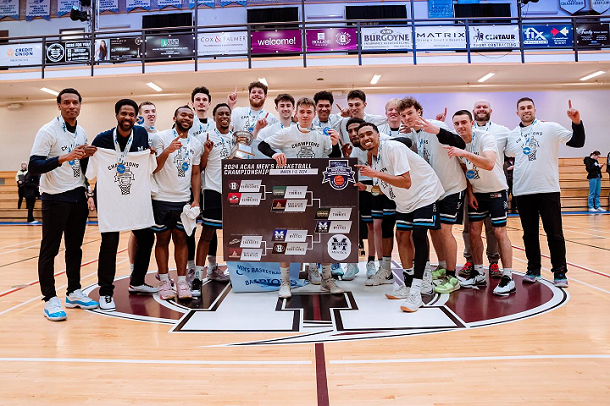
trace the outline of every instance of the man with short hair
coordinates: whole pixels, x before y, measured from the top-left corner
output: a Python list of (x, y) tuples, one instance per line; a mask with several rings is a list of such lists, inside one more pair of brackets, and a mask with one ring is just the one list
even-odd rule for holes
[(316, 104), (316, 117), (313, 122), (313, 126), (322, 129), (336, 129), (335, 127), (342, 121), (342, 114), (332, 114), (332, 111), (334, 102), (334, 98), (331, 92), (327, 91), (320, 91), (315, 94), (313, 99)]
[(508, 135), (506, 154), (515, 157), (513, 177), (513, 193), (517, 198), (519, 209), (519, 215), (524, 233), (523, 238), (528, 264), (524, 281), (533, 283), (541, 278), (541, 258), (539, 236), (539, 218), (541, 218), (547, 237), (549, 247), (555, 286), (568, 287), (565, 240), (563, 236), (558, 163), (558, 150), (560, 143), (575, 148), (583, 148), (585, 141), (585, 132), (579, 111), (572, 108), (571, 100), (568, 101), (567, 117), (572, 121), (572, 131), (568, 130), (558, 123), (537, 121), (534, 101), (528, 97), (523, 97), (517, 101), (517, 114), (522, 122)]
[(503, 267), (501, 280), (492, 292), (497, 295), (506, 296), (517, 291), (512, 277), (512, 246), (506, 230), (508, 203), (507, 184), (503, 169), (503, 159), (498, 152), (497, 141), (491, 132), (474, 128), (474, 123), (471, 113), (466, 110), (460, 110), (453, 115), (453, 124), (457, 132), (466, 144), (466, 149), (445, 146), (450, 157), (459, 156), (465, 167), (465, 172), (469, 183), (468, 194), (468, 213), (470, 233), (470, 244), (474, 266), (466, 280), (460, 282), (462, 287), (486, 286), (487, 282), (483, 268), (483, 245), (481, 234), (484, 220), (489, 217), (498, 244)]
[[(115, 115), (117, 122), (117, 126), (96, 136), (92, 144), (99, 149), (104, 149), (116, 152), (116, 181), (120, 181), (128, 172), (126, 167), (123, 163), (129, 153), (143, 151), (150, 148), (148, 132), (142, 126), (135, 126), (137, 116), (138, 106), (132, 99), (121, 99), (115, 105)], [(104, 311), (114, 311), (116, 308), (113, 296), (114, 287), (113, 283), (116, 273), (116, 260), (120, 231), (110, 231), (101, 233), (101, 242), (98, 261), (98, 280), (100, 299), (100, 309)], [(149, 228), (151, 224), (147, 224), (144, 228), (132, 230), (137, 240), (134, 262), (134, 269), (130, 276), (129, 293), (153, 294), (157, 292), (157, 289), (145, 283), (145, 276), (147, 272), (150, 259), (150, 255), (154, 241), (154, 235)], [(150, 179), (136, 179), (134, 175), (129, 182), (150, 182)], [(99, 181), (96, 185), (97, 203), (99, 208), (99, 193), (105, 193), (99, 190)], [(150, 201), (151, 189), (149, 185), (146, 192)], [(140, 216), (139, 209), (135, 209), (134, 214)], [(142, 223), (147, 222), (147, 218), (142, 217)], [(142, 200), (146, 200), (146, 197), (142, 196)]]
[(237, 102), (238, 95), (236, 90), (228, 96), (227, 103), (232, 110), (231, 123), (232, 121), (234, 131), (247, 131), (251, 133), (256, 137), (259, 131), (269, 125), (275, 124), (278, 120), (274, 115), (266, 111), (263, 106), (267, 98), (268, 86), (258, 80), (249, 84), (248, 88), (249, 94), (249, 107), (234, 107)]
[(452, 233), (452, 224), (461, 224), (463, 220), (463, 206), (467, 183), (457, 159), (449, 157), (444, 149), (443, 144), (464, 149), (466, 144), (459, 135), (452, 133), (444, 123), (434, 120), (427, 121), (422, 117), (423, 109), (419, 102), (410, 96), (401, 101), (399, 108), (403, 124), (410, 129), (419, 155), (431, 165), (441, 182), (444, 192), (438, 202), (438, 208), (441, 225), (440, 229), (431, 231), (430, 235), (439, 260), (439, 266), (432, 277), (438, 279), (446, 277), (444, 283), (436, 286), (435, 291), (442, 294), (447, 294), (459, 289), (460, 285), (455, 274), (457, 255), (457, 243)]
[[(432, 168), (420, 157), (403, 144), (380, 139), (378, 128), (373, 123), (362, 123), (358, 130), (360, 144), (371, 154), (371, 166), (358, 165), (361, 174), (373, 178), (375, 184), (379, 186), (384, 194), (397, 203), (397, 243), (405, 275), (405, 285), (399, 288), (402, 292), (387, 296), (393, 298), (404, 297), (406, 299), (400, 309), (406, 312), (416, 312), (423, 304), (421, 293), (433, 294), (431, 280), (424, 282), (424, 272), (428, 254), (427, 239), (428, 230), (438, 229), (440, 225), (436, 203), (443, 193), (443, 188), (439, 179)], [(414, 268), (409, 267), (411, 259), (407, 259), (405, 248), (412, 238), (414, 246)], [(357, 182), (359, 190), (369, 190), (373, 187)]]
[[(312, 158), (341, 157), (341, 151), (338, 145), (339, 134), (334, 130), (329, 130), (327, 135), (312, 127), (312, 122), (315, 116), (315, 102), (311, 99), (303, 97), (296, 104), (298, 124), (281, 130), (274, 135), (266, 139), (259, 144), (259, 150), (265, 155), (274, 159), (280, 167), (287, 163), (287, 158)], [(316, 285), (318, 281), (321, 285), (321, 291), (333, 294), (341, 294), (345, 292), (336, 284), (332, 277), (330, 263), (323, 263), (321, 281), (312, 275), (317, 269), (309, 269), (309, 280)], [(280, 262), (281, 282), (279, 293), (280, 298), (291, 298), (289, 267), (289, 262)], [(280, 150), (278, 153), (274, 148)]]
[(289, 94), (283, 93), (277, 96), (274, 100), (276, 110), (280, 118), (280, 120), (273, 124), (267, 126), (259, 131), (257, 137), (258, 140), (263, 140), (273, 135), (284, 128), (293, 125), (292, 118), (294, 113), (295, 103), (294, 97)]
[(381, 134), (386, 134), (392, 137), (400, 136), (401, 119), (400, 114), (398, 110), (400, 103), (400, 99), (396, 98), (392, 98), (386, 103), (385, 108), (385, 114), (387, 119), (387, 123), (382, 125), (378, 127)]
[[(491, 121), (491, 114), (493, 111), (489, 101), (482, 99), (475, 102), (472, 113), (474, 117), (474, 128), (487, 132), (493, 135), (496, 139), (498, 155), (503, 159), (507, 136), (510, 131), (508, 128)], [(484, 221), (487, 245), (486, 250), (489, 263), (489, 274), (491, 278), (501, 278), (502, 274), (498, 266), (498, 262), (500, 255), (498, 248), (498, 242), (495, 236), (494, 228), (488, 216)], [(468, 278), (473, 268), (472, 257), (470, 252), (469, 221), (469, 216), (466, 216), (464, 220), (463, 236), (464, 246), (464, 255), (466, 262), (459, 272), (459, 275)]]
[(365, 92), (356, 89), (350, 91), (347, 97), (349, 117), (343, 119), (336, 125), (341, 136), (341, 143), (344, 144), (349, 142), (349, 135), (347, 129), (347, 121), (351, 118), (359, 118), (379, 126), (387, 123), (387, 118), (384, 116), (365, 113), (365, 109), (367, 105)]
[(80, 276), (82, 253), (81, 247), (85, 231), (88, 212), (85, 183), (85, 171), (89, 157), (96, 152), (96, 148), (88, 145), (85, 131), (77, 122), (81, 107), (82, 98), (78, 91), (70, 87), (61, 91), (57, 96), (57, 106), (61, 114), (42, 127), (36, 135), (30, 155), (28, 171), (32, 175), (41, 175), (40, 186), (42, 205), (42, 237), (38, 262), (38, 272), (41, 290), (45, 304), (43, 314), (50, 321), (66, 320), (67, 316), (55, 291), (54, 260), (59, 251), (62, 235), (64, 236), (66, 272), (68, 283), (65, 304), (70, 308), (92, 309), (98, 307), (98, 302), (91, 299), (81, 291)]
[[(203, 193), (202, 230), (197, 248), (195, 272), (192, 288), (193, 296), (201, 296), (201, 289), (206, 257), (209, 252), (210, 245), (217, 230), (222, 229), (222, 175), (221, 160), (229, 157), (233, 144), (233, 140), (231, 128), (231, 119), (232, 115), (230, 107), (225, 103), (220, 103), (214, 107), (213, 112), (215, 127), (212, 132), (206, 133), (206, 140), (203, 145), (203, 151), (200, 166), (204, 171), (204, 179), (202, 183)], [(212, 266), (208, 263), (207, 274), (207, 279), (221, 282), (228, 282), (230, 277), (216, 266)]]

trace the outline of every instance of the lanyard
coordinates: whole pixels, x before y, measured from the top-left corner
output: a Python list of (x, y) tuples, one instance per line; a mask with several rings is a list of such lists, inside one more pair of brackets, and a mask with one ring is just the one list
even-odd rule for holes
[(117, 131), (116, 126), (113, 131), (113, 138), (117, 159), (118, 160), (117, 171), (120, 175), (126, 170), (124, 163), (127, 155), (131, 147), (133, 140), (133, 129), (131, 132), (128, 140), (123, 151), (120, 150), (120, 146), (118, 142)]
[[(374, 160), (372, 163), (373, 165), (373, 169), (377, 171), (379, 171), (380, 162), (381, 158), (381, 153), (383, 144), (384, 143), (380, 142), (378, 148), (377, 155), (373, 156)], [(374, 177), (373, 178), (373, 184), (377, 186), (379, 183), (379, 179)]]
[[(70, 153), (77, 145), (78, 127), (76, 127), (70, 146), (68, 147)], [(63, 132), (71, 134), (67, 129), (67, 127), (64, 119), (62, 116), (58, 116), (57, 119), (61, 125)]]
[[(186, 145), (184, 145), (180, 148), (186, 148), (185, 159), (186, 160), (188, 160), (190, 153), (190, 145), (191, 139), (190, 135), (187, 135), (186, 141)], [(175, 137), (179, 137), (179, 136), (176, 130), (174, 129), (173, 128), (174, 135)]]
[(266, 110), (262, 109), (256, 114), (256, 116), (252, 122), (249, 117), (254, 117), (253, 114), (251, 107), (249, 107), (248, 116), (248, 131), (251, 132), (253, 131), (255, 126), (257, 122), (265, 111)]
[(229, 143), (230, 143), (232, 149), (233, 140), (232, 137), (233, 131), (229, 131), (229, 133), (228, 134), (224, 134), (220, 133), (218, 129), (214, 128), (215, 133), (218, 135), (222, 144), (222, 150), (226, 151), (228, 155), (229, 150), (226, 146), (226, 142), (224, 138), (224, 136), (226, 136), (230, 137)]
[(484, 126), (479, 126), (477, 122), (475, 120), (474, 126), (475, 124), (475, 128), (484, 129), (485, 131), (489, 131), (490, 125), (491, 125), (491, 121), (487, 122)]

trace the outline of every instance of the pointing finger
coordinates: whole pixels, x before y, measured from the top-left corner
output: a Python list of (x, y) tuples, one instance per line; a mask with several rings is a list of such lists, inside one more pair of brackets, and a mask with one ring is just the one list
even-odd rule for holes
[(568, 105), (570, 109), (572, 108), (572, 104), (571, 100), (568, 100)]
[(263, 118), (267, 119), (268, 118), (269, 112), (265, 115), (265, 117)]

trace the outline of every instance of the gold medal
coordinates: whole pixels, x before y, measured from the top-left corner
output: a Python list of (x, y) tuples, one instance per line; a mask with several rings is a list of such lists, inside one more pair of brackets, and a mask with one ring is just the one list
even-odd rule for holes
[(375, 196), (380, 196), (378, 195), (382, 194), (380, 187), (378, 185), (374, 185), (371, 190), (372, 195)]

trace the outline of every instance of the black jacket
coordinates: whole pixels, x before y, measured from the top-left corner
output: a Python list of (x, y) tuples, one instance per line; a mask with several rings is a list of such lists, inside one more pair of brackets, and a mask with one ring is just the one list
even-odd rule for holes
[(601, 177), (601, 166), (598, 166), (598, 162), (597, 160), (590, 157), (585, 157), (584, 159), (584, 163), (586, 167), (587, 173), (588, 171), (587, 179), (594, 179), (600, 177)]

